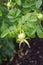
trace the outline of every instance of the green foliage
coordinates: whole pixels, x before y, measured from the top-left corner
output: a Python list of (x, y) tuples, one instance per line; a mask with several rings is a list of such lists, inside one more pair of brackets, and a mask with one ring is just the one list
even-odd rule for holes
[(0, 61), (7, 57), (9, 57), (13, 56), (13, 52), (15, 47), (14, 46), (13, 38), (15, 38), (17, 41), (18, 37), (18, 33), (19, 35), (21, 31), (22, 34), (24, 32), (26, 36), (26, 37), (33, 38), (37, 35), (35, 35), (36, 32), (39, 38), (43, 38), (43, 29), (41, 25), (41, 20), (43, 20), (43, 16), (42, 12), (43, 12), (41, 8), (40, 7), (42, 4), (42, 0), (11, 0), (7, 1), (3, 0), (0, 5)]

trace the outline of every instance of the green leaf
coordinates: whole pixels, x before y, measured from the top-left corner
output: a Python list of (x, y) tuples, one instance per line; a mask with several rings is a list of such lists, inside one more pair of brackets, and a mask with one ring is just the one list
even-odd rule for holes
[(16, 27), (14, 26), (10, 26), (8, 36), (11, 38), (15, 37), (15, 31)]
[(3, 20), (2, 23), (1, 28), (1, 32), (2, 32), (7, 29), (7, 26)]
[(41, 6), (42, 2), (42, 0), (38, 0), (37, 2), (36, 0), (36, 8), (39, 8)]
[(30, 1), (28, 0), (28, 3), (26, 0), (23, 4), (23, 7), (26, 8), (31, 8), (34, 4), (35, 6), (35, 0), (33, 2), (32, 0)]
[(39, 38), (43, 38), (43, 32), (40, 27), (37, 27), (37, 34)]
[(2, 11), (0, 9), (0, 16), (2, 16)]
[(21, 5), (21, 0), (15, 0), (18, 5)]
[(1, 37), (2, 38), (3, 38), (8, 35), (9, 30), (4, 30), (6, 31), (2, 32)]

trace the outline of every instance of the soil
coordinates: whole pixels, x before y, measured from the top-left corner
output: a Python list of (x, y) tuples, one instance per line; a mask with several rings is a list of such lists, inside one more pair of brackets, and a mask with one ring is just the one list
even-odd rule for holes
[(12, 60), (13, 61), (7, 61), (2, 63), (2, 65), (43, 65), (43, 39), (41, 39), (37, 37), (35, 38), (27, 41), (31, 42), (30, 43), (30, 49), (24, 42), (21, 46), (21, 50), (20, 48), (19, 50), (14, 52), (15, 56)]

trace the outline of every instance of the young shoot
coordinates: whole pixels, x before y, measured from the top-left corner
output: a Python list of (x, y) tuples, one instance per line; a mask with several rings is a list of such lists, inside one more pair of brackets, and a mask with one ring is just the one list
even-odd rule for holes
[(20, 42), (19, 47), (20, 48), (22, 43), (24, 42), (28, 45), (29, 49), (30, 47), (29, 43), (26, 39), (25, 33), (20, 33), (18, 36), (18, 41)]
[(7, 4), (8, 9), (9, 9), (11, 5), (10, 6), (11, 0), (9, 0)]
[(41, 14), (37, 14), (38, 19), (42, 20), (43, 19), (43, 15), (40, 13)]

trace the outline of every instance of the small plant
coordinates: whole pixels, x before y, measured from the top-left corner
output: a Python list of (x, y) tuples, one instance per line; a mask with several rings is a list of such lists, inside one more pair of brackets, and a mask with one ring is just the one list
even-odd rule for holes
[(20, 48), (22, 42), (25, 42), (28, 46), (30, 49), (30, 46), (28, 42), (25, 37), (25, 33), (20, 33), (18, 36), (18, 41), (20, 42), (19, 47)]
[(41, 25), (41, 20), (43, 20), (43, 10), (41, 9), (42, 1), (43, 0), (11, 0), (5, 1), (7, 0), (2, 0), (0, 3), (0, 61), (7, 57), (10, 57), (14, 55), (13, 52), (15, 48), (14, 45), (13, 38), (15, 38), (17, 42), (17, 43), (21, 43), (19, 45), (19, 49), (20, 47), (22, 42), (24, 42), (28, 45), (29, 49), (31, 47), (29, 43), (26, 39), (29, 38), (30, 38), (30, 39), (35, 37), (37, 35), (35, 34), (36, 32), (39, 38), (43, 38), (43, 29)]

